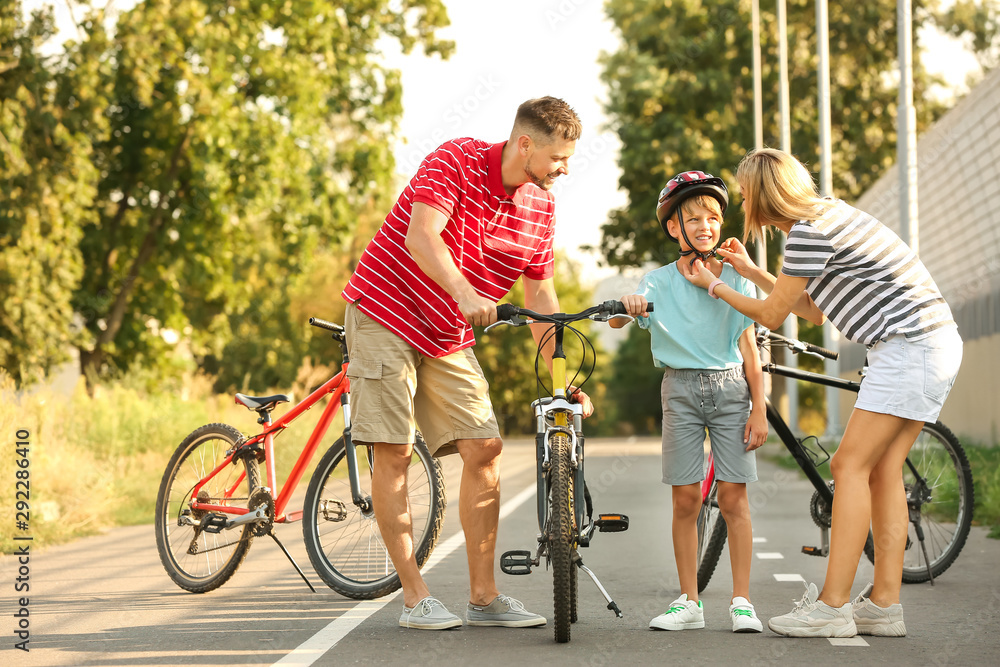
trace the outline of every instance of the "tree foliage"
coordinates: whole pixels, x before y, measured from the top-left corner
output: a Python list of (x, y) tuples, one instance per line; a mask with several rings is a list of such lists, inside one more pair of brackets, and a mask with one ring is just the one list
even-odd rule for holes
[[(733, 189), (735, 164), (754, 145), (751, 15), (749, 3), (742, 0), (645, 2), (638, 0), (610, 0), (605, 7), (622, 37), (623, 48), (603, 57), (603, 78), (609, 87), (607, 110), (622, 143), (620, 162), (623, 173), (619, 184), (629, 193), (629, 205), (613, 212), (603, 230), (602, 248), (611, 264), (637, 266), (648, 260), (663, 264), (676, 257), (677, 246), (665, 241), (653, 214), (659, 190), (675, 172), (697, 168), (723, 177)], [(833, 188), (836, 196), (855, 199), (895, 161), (897, 88), (892, 76), (896, 66), (896, 1), (878, 0), (868, 3), (833, 3), (829, 4)], [(818, 174), (819, 164), (815, 3), (810, 0), (791, 0), (787, 3), (792, 152)], [(777, 83), (778, 65), (774, 11), (762, 6), (762, 66), (765, 145), (779, 144)], [(936, 103), (924, 101), (917, 107), (918, 129), (925, 129), (943, 110)], [(932, 80), (914, 58), (915, 99), (921, 100)], [(738, 210), (731, 208), (724, 234), (737, 235), (741, 232)], [(918, 1), (915, 14), (915, 31), (932, 17)]]
[[(65, 126), (65, 137), (79, 137), (78, 164), (27, 163), (38, 184), (62, 169), (81, 191), (56, 202), (66, 220), (69, 252), (84, 269), (73, 289), (72, 308), (82, 316), (81, 364), (91, 380), (116, 369), (162, 365), (182, 349), (197, 359), (220, 358), (226, 349), (254, 355), (234, 361), (273, 371), (259, 376), (270, 381), (289, 370), (280, 357), (304, 350), (309, 339), (300, 323), (289, 323), (290, 294), (303, 291), (315, 259), (348, 253), (361, 212), (383, 205), (392, 188), (393, 160), (389, 146), (402, 111), (399, 73), (380, 64), (377, 41), (389, 35), (407, 51), (420, 44), (426, 52), (448, 55), (452, 45), (433, 36), (448, 20), (441, 0), (359, 0), (300, 3), (253, 0), (148, 0), (121, 14), (110, 32), (101, 11), (92, 12), (79, 27), (80, 40), (66, 43), (64, 52), (44, 73), (54, 109), (51, 117)], [(4, 81), (19, 73), (26, 79), (32, 73), (32, 49), (21, 49)], [(53, 346), (66, 345), (66, 333), (53, 338)]]
[(19, 2), (0, 6), (0, 365), (18, 382), (37, 380), (45, 369), (67, 358), (68, 341), (73, 340), (71, 298), (84, 270), (78, 245), (82, 226), (94, 217), (87, 207), (95, 194), (96, 170), (89, 161), (90, 139), (85, 133), (76, 132), (66, 120), (73, 112), (63, 106), (56, 93), (58, 79), (37, 49), (55, 32), (51, 11), (38, 11), (25, 21)]

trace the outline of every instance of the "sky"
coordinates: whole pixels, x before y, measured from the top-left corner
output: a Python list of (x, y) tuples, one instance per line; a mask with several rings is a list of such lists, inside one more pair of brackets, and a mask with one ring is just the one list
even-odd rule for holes
[[(423, 55), (419, 50), (404, 56), (390, 39), (383, 43), (385, 63), (402, 71), (403, 107), (399, 138), (394, 150), (402, 183), (415, 172), (422, 158), (445, 140), (465, 136), (496, 142), (507, 139), (517, 106), (526, 99), (547, 95), (563, 98), (577, 111), (585, 128), (566, 175), (556, 180), (557, 249), (581, 263), (590, 282), (617, 273), (599, 265), (599, 256), (581, 251), (580, 246), (599, 246), (601, 228), (609, 211), (627, 204), (627, 195), (617, 187), (620, 174), (617, 162), (620, 145), (602, 110), (607, 91), (600, 79), (599, 53), (617, 49), (619, 40), (603, 11), (603, 0), (506, 0), (502, 3), (487, 3), (482, 0), (444, 0), (452, 24), (439, 32), (440, 37), (453, 40), (457, 48), (448, 60)], [(953, 39), (934, 31), (922, 31), (918, 37), (927, 55), (923, 61), (928, 70), (945, 74), (956, 92), (964, 92), (965, 74), (978, 68), (974, 59)], [(44, 4), (55, 4), (61, 41), (76, 32), (69, 18), (68, 1), (26, 0), (25, 10)], [(136, 0), (110, 0), (109, 6), (122, 12), (134, 5)], [(945, 90), (937, 93), (946, 98), (951, 91)], [(768, 11), (768, 0), (761, 4)]]

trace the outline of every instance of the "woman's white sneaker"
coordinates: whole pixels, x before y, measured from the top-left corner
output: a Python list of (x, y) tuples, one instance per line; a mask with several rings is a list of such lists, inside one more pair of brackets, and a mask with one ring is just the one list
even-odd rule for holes
[(729, 609), (732, 620), (733, 628), (733, 632), (739, 633), (762, 632), (763, 627), (755, 612), (753, 605), (745, 597), (737, 597), (733, 598), (732, 603)]
[(876, 636), (899, 637), (905, 636), (906, 632), (901, 604), (897, 603), (885, 608), (879, 606), (872, 602), (869, 597), (873, 589), (873, 584), (869, 583), (853, 602), (853, 615), (858, 634)]
[(428, 596), (419, 601), (412, 609), (405, 606), (399, 620), (399, 626), (406, 628), (433, 630), (440, 630), (461, 627), (463, 621), (448, 611), (440, 601), (433, 597)]
[(701, 601), (693, 601), (688, 599), (687, 594), (682, 594), (679, 598), (672, 602), (667, 611), (651, 620), (649, 625), (650, 629), (674, 630), (699, 629), (705, 627), (703, 606)]
[(790, 613), (769, 619), (768, 626), (771, 630), (780, 635), (794, 637), (809, 637), (846, 638), (853, 637), (858, 633), (852, 612), (851, 602), (837, 608), (832, 607), (818, 600), (818, 591), (815, 584), (809, 583), (806, 592)]

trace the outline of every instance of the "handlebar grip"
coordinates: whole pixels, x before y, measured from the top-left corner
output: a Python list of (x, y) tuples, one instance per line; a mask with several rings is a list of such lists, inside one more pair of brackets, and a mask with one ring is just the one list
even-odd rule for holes
[(503, 304), (498, 304), (496, 309), (498, 320), (508, 320), (518, 315), (520, 311), (519, 307), (513, 304), (505, 303)]
[[(604, 303), (604, 307), (608, 310), (610, 315), (628, 315), (627, 311), (623, 303), (617, 300), (611, 300)], [(653, 312), (654, 308), (653, 302), (647, 302), (646, 313)]]
[(343, 330), (342, 326), (319, 318), (311, 317), (309, 319), (309, 324), (316, 327), (336, 332)]
[(808, 343), (804, 343), (807, 350), (829, 359), (834, 360), (838, 360), (839, 354), (822, 347)]

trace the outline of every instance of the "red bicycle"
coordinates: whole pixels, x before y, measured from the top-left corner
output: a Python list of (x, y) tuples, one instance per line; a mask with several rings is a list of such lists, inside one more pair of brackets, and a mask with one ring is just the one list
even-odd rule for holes
[[(186, 437), (174, 453), (161, 480), (156, 504), (155, 531), (159, 556), (170, 578), (183, 589), (198, 593), (214, 590), (230, 579), (243, 561), (254, 538), (270, 534), (308, 585), (313, 587), (273, 532), (273, 525), (303, 520), (305, 548), (318, 575), (329, 587), (349, 598), (372, 599), (399, 589), (400, 583), (376, 524), (370, 489), (376, 454), (374, 446), (352, 443), (349, 394), (348, 353), (342, 326), (311, 317), (309, 324), (327, 330), (339, 342), (343, 359), (342, 370), (275, 422), (270, 414), (277, 405), (293, 400), (285, 394), (258, 397), (235, 394), (236, 402), (257, 413), (262, 432), (248, 438), (231, 425), (216, 423), (201, 426)], [(444, 518), (445, 494), (443, 474), (418, 433), (408, 474), (408, 497), (418, 566), (424, 563), (436, 544)], [(329, 402), (283, 486), (277, 491), (273, 442), (294, 420), (329, 394)], [(343, 407), (344, 433), (325, 453), (312, 475), (302, 510), (286, 511), (292, 495), (337, 412)], [(261, 478), (261, 465), (266, 472), (266, 484)]]

